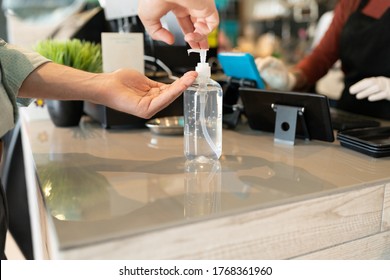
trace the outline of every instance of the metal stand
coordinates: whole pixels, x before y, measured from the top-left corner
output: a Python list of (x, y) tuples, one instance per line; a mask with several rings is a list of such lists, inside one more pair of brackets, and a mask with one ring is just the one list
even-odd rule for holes
[(276, 114), (275, 128), (274, 137), (274, 142), (279, 143), (291, 145), (295, 145), (296, 131), (297, 121), (298, 117), (300, 117), (304, 135), (305, 139), (310, 139), (310, 138), (306, 123), (303, 115), (304, 111), (304, 107), (299, 107), (289, 106), (283, 105), (273, 104), (271, 105)]

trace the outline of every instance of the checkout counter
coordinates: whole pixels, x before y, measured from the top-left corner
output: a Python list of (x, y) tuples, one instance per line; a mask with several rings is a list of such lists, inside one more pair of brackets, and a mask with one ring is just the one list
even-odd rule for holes
[(107, 130), (87, 116), (83, 117), (78, 127), (66, 128), (55, 127), (44, 108), (21, 108), (21, 127), (34, 255), (34, 259), (390, 259), (390, 158), (375, 158), (344, 148), (338, 143), (299, 140), (295, 146), (280, 146), (273, 143), (273, 134), (251, 130), (246, 126), (239, 126), (234, 130), (223, 130), (223, 154), (219, 161), (206, 165), (187, 162), (183, 154), (183, 137), (155, 135), (146, 129), (117, 129)]

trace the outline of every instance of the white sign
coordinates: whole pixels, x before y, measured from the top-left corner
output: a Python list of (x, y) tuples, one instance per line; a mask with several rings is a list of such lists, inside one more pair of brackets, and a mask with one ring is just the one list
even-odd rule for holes
[(111, 20), (116, 19), (129, 17), (137, 15), (138, 0), (110, 0), (104, 1), (100, 0), (100, 5), (104, 8), (105, 16), (107, 20)]
[(128, 68), (136, 70), (144, 74), (144, 44), (143, 33), (116, 33), (110, 32), (108, 33), (102, 33), (101, 37), (102, 41), (102, 47), (103, 69), (104, 72), (112, 72), (121, 68)]

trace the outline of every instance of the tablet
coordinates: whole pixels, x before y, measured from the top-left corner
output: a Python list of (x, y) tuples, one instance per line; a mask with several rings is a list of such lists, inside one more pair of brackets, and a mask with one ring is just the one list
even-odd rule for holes
[(252, 80), (256, 82), (257, 88), (261, 89), (265, 88), (264, 83), (262, 79), (255, 63), (254, 58), (251, 54), (247, 53), (239, 52), (222, 52), (217, 55), (220, 64), (226, 76), (234, 78)]
[(314, 139), (330, 142), (334, 142), (334, 137), (333, 128), (331, 122), (329, 103), (328, 99), (325, 95), (310, 93), (288, 92), (275, 91), (246, 88), (240, 88), (239, 93), (243, 103), (245, 113), (248, 119), (249, 126), (254, 130), (259, 130), (271, 132), (275, 132), (278, 127), (276, 126), (277, 114), (283, 114), (283, 111), (277, 112), (274, 107), (283, 106), (290, 108), (302, 108), (302, 113), (297, 117), (296, 130), (294, 134), (299, 138)]

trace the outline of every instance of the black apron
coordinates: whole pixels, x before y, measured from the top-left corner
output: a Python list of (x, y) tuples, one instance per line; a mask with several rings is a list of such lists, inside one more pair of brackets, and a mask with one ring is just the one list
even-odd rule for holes
[(348, 111), (385, 119), (390, 119), (390, 101), (384, 100), (373, 102), (368, 101), (367, 99), (357, 100), (355, 96), (349, 93), (350, 86), (359, 81), (365, 78), (379, 76), (390, 77), (390, 8), (385, 12), (380, 19), (376, 19), (362, 14), (362, 10), (369, 0), (363, 0), (356, 11), (349, 17), (341, 33), (340, 44), (340, 57), (345, 75), (345, 86), (340, 100), (336, 102), (336, 107)]

